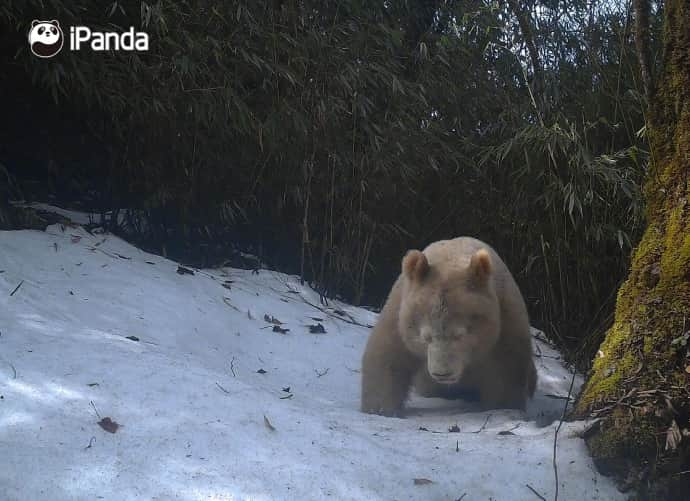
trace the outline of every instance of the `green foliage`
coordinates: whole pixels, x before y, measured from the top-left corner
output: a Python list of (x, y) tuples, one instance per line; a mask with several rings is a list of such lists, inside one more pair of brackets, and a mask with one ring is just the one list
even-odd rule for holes
[(462, 234), (477, 236), (493, 244), (512, 267), (529, 301), (533, 320), (564, 340), (602, 331), (640, 226), (639, 180), (646, 161), (644, 141), (635, 134), (644, 122), (634, 83), (635, 63), (627, 10), (616, 11), (608, 2), (523, 2), (531, 18), (542, 63), (539, 76), (531, 70), (518, 24), (503, 2), (450, 1), (381, 2), (341, 1), (106, 1), (10, 0), (0, 5), (0, 24), (22, 33), (32, 17), (58, 18), (63, 25), (85, 24), (97, 30), (135, 26), (151, 34), (151, 51), (140, 54), (63, 51), (56, 60), (42, 61), (29, 57), (24, 43), (17, 55), (38, 88), (49, 90), (60, 105), (79, 109), (110, 153), (103, 178), (111, 205), (139, 209), (148, 222), (141, 231), (181, 224), (187, 236), (208, 233), (211, 228), (258, 226), (259, 240), (276, 233), (304, 277), (331, 294), (339, 293), (353, 300), (382, 301), (406, 248)]

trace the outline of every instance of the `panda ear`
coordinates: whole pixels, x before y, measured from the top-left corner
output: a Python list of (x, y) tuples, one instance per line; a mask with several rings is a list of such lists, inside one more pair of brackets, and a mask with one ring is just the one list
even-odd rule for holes
[(402, 264), (402, 270), (405, 276), (412, 280), (421, 280), (428, 274), (430, 267), (426, 257), (420, 250), (409, 250), (403, 259)]
[(471, 275), (476, 282), (482, 284), (486, 282), (492, 271), (492, 265), (490, 255), (486, 249), (479, 249), (471, 258), (469, 268)]
[(38, 20), (32, 20), (31, 26), (32, 28), (41, 23), (40, 22), (39, 20)]
[(51, 19), (50, 24), (56, 25), (55, 26), (59, 27), (59, 22), (56, 20), (52, 20)]

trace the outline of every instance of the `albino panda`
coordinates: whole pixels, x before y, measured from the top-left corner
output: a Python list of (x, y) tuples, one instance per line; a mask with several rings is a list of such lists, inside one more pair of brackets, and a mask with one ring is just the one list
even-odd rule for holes
[(33, 20), (28, 37), (32, 53), (36, 56), (42, 58), (47, 58), (55, 56), (63, 47), (64, 39), (63, 33), (57, 20), (45, 21)]

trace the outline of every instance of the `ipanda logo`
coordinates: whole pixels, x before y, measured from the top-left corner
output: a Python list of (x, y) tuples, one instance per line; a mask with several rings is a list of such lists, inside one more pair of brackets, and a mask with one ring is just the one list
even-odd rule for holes
[[(136, 32), (132, 26), (126, 31), (120, 33), (116, 32), (106, 32), (92, 31), (88, 26), (69, 26), (69, 50), (74, 51), (79, 51), (85, 46), (94, 51), (108, 51), (112, 50), (133, 51), (149, 51), (149, 38), (146, 32)], [(59, 53), (63, 46), (64, 42), (63, 32), (57, 20), (45, 21), (33, 20), (31, 26), (28, 37), (31, 50), (34, 55), (41, 58), (50, 58)]]
[(40, 58), (49, 58), (55, 56), (63, 48), (64, 38), (62, 30), (57, 20), (45, 21), (33, 20), (31, 26), (28, 37), (31, 50), (34, 55)]

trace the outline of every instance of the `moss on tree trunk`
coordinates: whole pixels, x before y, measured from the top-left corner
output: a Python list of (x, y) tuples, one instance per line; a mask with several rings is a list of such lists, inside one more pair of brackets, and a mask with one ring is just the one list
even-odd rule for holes
[[(655, 90), (651, 97), (648, 130), (652, 159), (646, 180), (644, 193), (647, 209), (647, 229), (633, 256), (630, 274), (618, 293), (615, 320), (596, 356), (591, 374), (576, 407), (575, 414), (580, 417), (598, 416), (603, 418), (597, 430), (587, 441), (597, 465), (639, 488), (643, 497), (674, 497), (690, 493), (690, 436), (683, 437), (683, 430), (689, 428), (690, 400), (690, 339), (690, 160), (690, 2), (686, 0), (667, 0), (665, 7), (663, 68)], [(667, 445), (667, 434), (675, 422), (679, 430)]]

